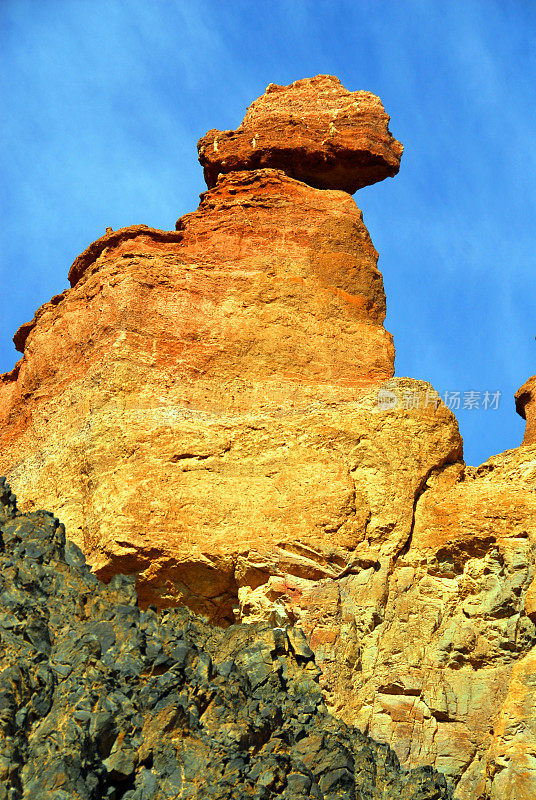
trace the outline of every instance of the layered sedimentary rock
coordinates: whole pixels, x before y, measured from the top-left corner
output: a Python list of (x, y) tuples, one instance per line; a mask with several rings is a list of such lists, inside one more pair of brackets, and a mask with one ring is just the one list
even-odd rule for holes
[(198, 211), (179, 219), (174, 233), (138, 226), (107, 233), (77, 258), (69, 273), (72, 288), (44, 306), (14, 337), (25, 358), (1, 383), (0, 470), (6, 472), (28, 508), (46, 504), (60, 515), (73, 539), (84, 548), (98, 574), (106, 578), (119, 570), (138, 573), (142, 600), (162, 605), (182, 601), (220, 621), (232, 621), (238, 602), (237, 559), (263, 540), (266, 547), (319, 548), (320, 572), (334, 573), (344, 567), (363, 526), (334, 535), (348, 518), (366, 519), (367, 509), (354, 507), (351, 451), (363, 434), (351, 432), (340, 453), (332, 445), (330, 408), (336, 404), (349, 430), (357, 413), (364, 427), (361, 401), (375, 412), (373, 388), (393, 374), (394, 350), (391, 336), (384, 330), (385, 298), (376, 252), (353, 199), (343, 191), (314, 189), (273, 168), (229, 173), (203, 195)]
[[(534, 444), (495, 457), (477, 469), (465, 466), (456, 419), (426, 382), (393, 377), (393, 341), (384, 328), (385, 301), (376, 252), (349, 191), (397, 171), (401, 148), (390, 136), (381, 102), (367, 93), (347, 93), (334, 78), (322, 77), (271, 90), (252, 107), (237, 132), (210, 132), (199, 144), (208, 184), (197, 211), (180, 219), (174, 232), (139, 226), (108, 232), (77, 258), (70, 271), (71, 289), (46, 304), (14, 337), (24, 359), (0, 381), (0, 472), (8, 475), (26, 510), (47, 507), (59, 516), (99, 577), (107, 580), (119, 572), (134, 573), (142, 607), (184, 605), (225, 627), (235, 622), (304, 629), (322, 670), (320, 681), (329, 710), (394, 748), (404, 766), (431, 765), (447, 775), (457, 800), (518, 800), (536, 795), (536, 770), (528, 748), (535, 726), (531, 672), (536, 644)], [(529, 420), (531, 392), (523, 392), (520, 400)]]
[(65, 539), (64, 527), (47, 511), (20, 515), (9, 488), (0, 480), (0, 800), (116, 800), (161, 800), (176, 797), (222, 800), (318, 798), (369, 798), (373, 800), (449, 800), (445, 779), (427, 768), (408, 771), (401, 769), (394, 753), (328, 714), (318, 684), (319, 669), (300, 629), (276, 630), (267, 624), (214, 629), (181, 608), (158, 615), (152, 608), (140, 612), (132, 580), (118, 575), (106, 587), (91, 574), (79, 549)]
[(531, 376), (518, 390), (515, 395), (516, 410), (526, 422), (523, 444), (536, 444), (536, 376)]
[[(15, 336), (25, 355), (17, 370), (3, 378), (0, 469), (8, 473), (29, 508), (46, 504), (60, 514), (74, 540), (83, 547), (101, 576), (121, 570), (140, 573), (139, 586), (143, 599), (162, 605), (191, 595), (193, 607), (232, 620), (237, 589), (234, 575), (236, 558), (259, 540), (310, 544), (353, 514), (350, 470), (320, 429), (304, 434), (300, 421), (314, 407), (324, 408), (342, 398), (350, 404), (392, 374), (394, 354), (391, 336), (384, 330), (385, 300), (375, 251), (352, 198), (341, 192), (315, 190), (272, 170), (230, 174), (202, 198), (200, 210), (179, 220), (177, 232), (159, 232), (140, 226), (107, 234), (77, 259), (69, 274), (74, 287), (39, 310), (34, 320)], [(330, 413), (318, 416), (318, 424), (329, 425)], [(337, 559), (343, 566), (350, 539)]]
[(284, 171), (288, 175), (318, 188), (341, 189), (352, 194), (362, 187), (395, 175), (399, 169), (403, 146), (390, 134), (389, 119), (379, 98), (372, 93), (364, 91), (348, 92), (334, 76), (320, 75), (314, 78), (296, 81), (289, 86), (269, 85), (263, 95), (250, 105), (241, 126), (233, 131), (210, 130), (198, 143), (198, 153), (208, 187), (215, 186), (219, 174), (268, 167)]
[[(388, 742), (404, 764), (430, 763), (446, 775), (456, 788), (455, 797), (473, 800), (532, 798), (536, 791), (536, 772), (531, 754), (535, 728), (536, 698), (530, 670), (536, 654), (536, 503), (533, 492), (536, 479), (536, 450), (534, 446), (506, 452), (476, 469), (456, 462), (431, 471), (416, 498), (410, 533), (402, 549), (387, 525), (383, 527), (382, 547), (375, 563), (357, 563), (337, 580), (302, 580), (288, 576), (275, 577), (249, 594), (247, 611), (251, 619), (262, 619), (267, 598), (283, 606), (304, 629), (323, 669), (322, 682), (330, 708), (380, 741)], [(382, 557), (382, 551), (394, 553), (394, 557)], [(398, 492), (407, 492), (400, 482)]]

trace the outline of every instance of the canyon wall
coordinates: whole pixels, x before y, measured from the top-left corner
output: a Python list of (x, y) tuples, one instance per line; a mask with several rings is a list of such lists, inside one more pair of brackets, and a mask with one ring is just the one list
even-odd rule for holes
[(13, 338), (23, 357), (13, 370), (0, 378), (0, 473), (7, 476), (25, 512), (44, 507), (55, 512), (98, 576), (106, 580), (120, 572), (135, 575), (141, 604), (162, 608), (182, 604), (224, 627), (235, 621), (304, 629), (322, 671), (321, 684), (329, 710), (393, 748), (404, 766), (432, 765), (446, 776), (459, 800), (519, 800), (536, 795), (536, 705), (531, 674), (536, 655), (535, 498), (536, 446), (529, 435), (523, 447), (496, 456), (478, 468), (465, 466), (457, 421), (427, 382), (395, 377), (393, 337), (384, 329), (385, 299), (377, 254), (350, 192), (397, 173), (403, 148), (391, 135), (381, 100), (367, 92), (348, 92), (335, 77), (319, 76), (284, 87), (269, 86), (236, 131), (209, 131), (198, 145), (208, 187), (196, 211), (179, 219), (174, 232), (138, 226), (107, 232), (76, 259), (69, 274), (71, 288), (40, 308)]

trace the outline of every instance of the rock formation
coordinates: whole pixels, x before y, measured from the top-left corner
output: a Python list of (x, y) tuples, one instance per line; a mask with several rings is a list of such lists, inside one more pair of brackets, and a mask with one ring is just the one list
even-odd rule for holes
[(198, 143), (199, 158), (208, 187), (214, 187), (220, 174), (268, 167), (283, 171), (291, 177), (321, 189), (340, 189), (352, 194), (363, 187), (398, 173), (403, 147), (388, 130), (389, 119), (379, 98), (367, 91), (348, 92), (334, 76), (320, 75), (315, 78), (297, 81), (289, 86), (268, 85), (264, 95), (251, 104), (241, 125), (234, 131), (210, 130)]
[(52, 515), (42, 511), (20, 516), (9, 488), (1, 481), (0, 496), (0, 800), (162, 800), (173, 797), (225, 800), (318, 798), (368, 798), (378, 800), (449, 800), (445, 779), (426, 767), (408, 772), (400, 767), (393, 752), (328, 715), (318, 684), (319, 668), (301, 630), (274, 629), (266, 624), (213, 629), (181, 608), (157, 615), (153, 609), (139, 610), (132, 579), (116, 576), (106, 587), (91, 574), (79, 549), (65, 539), (64, 527)]
[[(143, 600), (161, 606), (180, 601), (218, 621), (233, 621), (243, 560), (262, 542), (268, 553), (280, 546), (291, 571), (335, 575), (346, 565), (369, 513), (366, 501), (354, 497), (353, 452), (376, 409), (374, 388), (394, 374), (393, 338), (384, 330), (385, 298), (375, 250), (353, 199), (344, 191), (314, 189), (277, 169), (230, 172), (202, 196), (199, 210), (180, 219), (173, 233), (138, 226), (107, 233), (77, 258), (68, 274), (72, 288), (43, 306), (14, 336), (25, 357), (0, 383), (0, 471), (5, 472), (28, 508), (45, 505), (57, 512), (100, 576), (109, 577), (119, 570), (139, 574), (138, 589)], [(334, 448), (331, 427), (340, 421), (350, 432), (338, 448)], [(460, 448), (456, 432), (445, 431), (443, 450)], [(315, 80), (294, 85), (295, 96), (314, 90)], [(434, 414), (428, 408), (423, 421), (433, 427)]]
[(536, 443), (536, 376), (531, 376), (515, 394), (516, 409), (522, 418), (526, 420), (526, 425), (523, 443), (527, 445)]
[[(198, 145), (209, 188), (196, 211), (181, 218), (172, 232), (139, 226), (108, 232), (77, 258), (70, 271), (71, 288), (44, 305), (14, 337), (24, 356), (12, 372), (0, 377), (0, 473), (7, 475), (27, 512), (47, 506), (59, 517), (97, 575), (106, 580), (120, 572), (135, 575), (142, 608), (185, 605), (223, 627), (235, 622), (282, 627), (300, 625), (315, 653), (329, 710), (394, 749), (404, 768), (428, 764), (446, 775), (457, 800), (517, 800), (536, 796), (536, 763), (527, 746), (536, 731), (536, 707), (530, 673), (536, 657), (536, 446), (527, 434), (524, 447), (494, 457), (477, 469), (464, 465), (457, 421), (427, 382), (393, 377), (394, 351), (391, 336), (384, 330), (385, 300), (376, 252), (349, 191), (397, 172), (402, 147), (391, 137), (381, 102), (367, 92), (348, 93), (335, 78), (322, 76), (283, 87), (270, 87), (235, 132), (209, 132)], [(530, 386), (518, 401), (531, 419)]]
[(325, 583), (292, 585), (297, 618), (308, 633), (323, 670), (322, 681), (332, 710), (394, 748), (403, 764), (431, 763), (453, 781), (456, 798), (479, 800), (532, 797), (536, 786), (534, 766), (527, 744), (535, 739), (536, 699), (529, 671), (536, 655), (535, 566), (536, 554), (535, 449), (526, 447), (496, 456), (476, 470), (458, 462), (432, 472), (416, 501), (411, 536), (386, 569), (361, 569), (332, 585)]

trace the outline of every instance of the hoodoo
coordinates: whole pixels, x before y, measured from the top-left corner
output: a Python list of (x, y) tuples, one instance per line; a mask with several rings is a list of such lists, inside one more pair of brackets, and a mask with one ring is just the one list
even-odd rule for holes
[(516, 410), (521, 417), (526, 420), (525, 432), (523, 442), (524, 445), (536, 444), (536, 376), (531, 376), (519, 389), (515, 395)]
[[(394, 375), (393, 337), (384, 329), (385, 297), (377, 255), (356, 203), (345, 190), (348, 180), (363, 185), (397, 171), (402, 148), (387, 130), (388, 119), (378, 98), (366, 92), (348, 93), (335, 77), (319, 76), (284, 87), (273, 87), (249, 109), (244, 126), (253, 124), (263, 157), (258, 163), (242, 156), (242, 136), (226, 137), (227, 169), (220, 163), (196, 211), (179, 219), (173, 232), (140, 225), (107, 232), (76, 259), (69, 272), (71, 289), (53, 298), (13, 338), (24, 359), (0, 383), (0, 465), (28, 508), (45, 504), (63, 517), (69, 535), (82, 546), (97, 573), (106, 578), (119, 571), (137, 574), (141, 599), (161, 606), (181, 601), (221, 622), (233, 621), (238, 609), (239, 573), (254, 547), (270, 552), (281, 544), (294, 571), (334, 575), (344, 567), (357, 539), (355, 517), (366, 519), (367, 511), (355, 509), (349, 454), (361, 434), (352, 432), (341, 448), (333, 448), (331, 410), (368, 419), (375, 403), (374, 388)], [(304, 180), (328, 168), (332, 171), (331, 189), (317, 189)], [(277, 160), (274, 136), (291, 160)], [(337, 118), (340, 131), (323, 142)]]
[(58, 516), (96, 574), (107, 581), (120, 572), (134, 575), (142, 607), (186, 606), (224, 628), (235, 622), (304, 631), (321, 669), (320, 683), (329, 711), (394, 749), (404, 767), (430, 765), (445, 775), (456, 800), (517, 800), (536, 796), (536, 770), (533, 754), (536, 731), (536, 469), (532, 379), (517, 393), (518, 410), (528, 419), (524, 446), (497, 455), (478, 468), (465, 466), (457, 421), (427, 382), (395, 377), (393, 337), (384, 329), (385, 299), (378, 257), (351, 192), (398, 172), (402, 147), (390, 134), (381, 100), (368, 92), (349, 92), (332, 76), (318, 76), (283, 87), (270, 85), (235, 131), (209, 131), (198, 145), (208, 187), (196, 211), (180, 218), (172, 232), (140, 225), (107, 232), (76, 259), (69, 274), (71, 288), (47, 303), (14, 336), (23, 359), (0, 380), (0, 473), (7, 476), (24, 513), (45, 507)]

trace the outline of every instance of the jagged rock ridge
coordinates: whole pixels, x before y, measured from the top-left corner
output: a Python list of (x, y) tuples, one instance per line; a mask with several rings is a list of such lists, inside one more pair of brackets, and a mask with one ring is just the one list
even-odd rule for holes
[(0, 800), (161, 800), (178, 797), (226, 799), (293, 800), (297, 798), (364, 800), (449, 800), (444, 778), (425, 768), (408, 772), (401, 769), (393, 752), (330, 716), (323, 703), (314, 657), (301, 631), (259, 625), (214, 629), (182, 608), (159, 614), (139, 609), (132, 579), (117, 575), (106, 587), (89, 571), (80, 549), (65, 539), (64, 528), (51, 514), (41, 511), (20, 515), (9, 487), (0, 478)]

